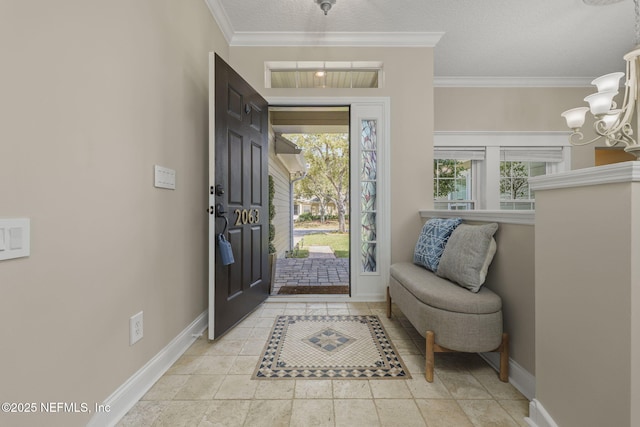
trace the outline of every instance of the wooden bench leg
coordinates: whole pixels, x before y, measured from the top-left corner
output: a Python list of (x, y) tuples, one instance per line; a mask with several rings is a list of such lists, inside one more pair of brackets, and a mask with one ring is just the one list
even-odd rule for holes
[[(425, 377), (428, 382), (433, 382), (435, 361), (434, 356), (435, 353), (444, 352), (457, 352), (456, 350), (452, 350), (441, 346), (435, 343), (435, 333), (432, 331), (426, 331), (426, 356)], [(502, 333), (502, 341), (499, 347), (492, 351), (500, 353), (500, 364), (499, 379), (503, 382), (509, 382), (509, 337), (507, 333)]]
[(386, 312), (387, 318), (391, 318), (392, 314), (392, 302), (390, 294), (390, 290), (388, 286), (387, 288), (386, 293), (386, 304), (387, 302)]
[(427, 382), (433, 382), (434, 372), (434, 366), (435, 336), (433, 331), (426, 331), (426, 358), (425, 375)]
[(509, 382), (509, 338), (507, 333), (503, 333), (502, 338), (502, 342), (499, 348), (500, 356), (500, 368), (499, 377), (502, 382)]

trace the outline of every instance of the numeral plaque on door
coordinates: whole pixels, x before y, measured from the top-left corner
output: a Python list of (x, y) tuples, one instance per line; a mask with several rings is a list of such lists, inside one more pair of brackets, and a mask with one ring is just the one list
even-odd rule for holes
[(260, 222), (260, 211), (257, 209), (235, 209), (234, 212), (236, 216), (235, 226), (238, 226), (246, 224), (254, 224)]

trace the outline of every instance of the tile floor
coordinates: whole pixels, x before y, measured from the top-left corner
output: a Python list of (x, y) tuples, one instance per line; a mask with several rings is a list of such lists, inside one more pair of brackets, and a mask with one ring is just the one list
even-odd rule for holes
[[(396, 308), (392, 319), (386, 319), (384, 303), (289, 303), (267, 302), (218, 341), (210, 343), (204, 334), (185, 353), (125, 416), (117, 426), (349, 426), (426, 426), (430, 427), (501, 426), (527, 426), (523, 418), (528, 415), (528, 400), (511, 385), (500, 382), (495, 371), (477, 355), (459, 354), (436, 354), (436, 368), (434, 382), (428, 384), (424, 378), (424, 340)], [(406, 380), (255, 380), (251, 378), (276, 316), (282, 314), (377, 314), (414, 378)]]

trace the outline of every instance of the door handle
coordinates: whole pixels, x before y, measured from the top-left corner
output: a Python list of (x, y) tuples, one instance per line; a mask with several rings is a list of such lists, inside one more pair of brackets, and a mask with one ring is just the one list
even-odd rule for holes
[(224, 217), (224, 215), (228, 212), (224, 211), (224, 208), (221, 203), (217, 203), (219, 204), (216, 204), (215, 211), (216, 217)]
[(217, 203), (215, 209), (215, 214), (217, 218), (223, 218), (224, 220), (224, 228), (222, 232), (223, 236), (226, 231), (227, 231), (228, 227), (228, 220), (226, 216), (224, 215), (228, 212), (224, 211), (224, 208), (221, 203)]
[(209, 214), (215, 214), (216, 217), (225, 217), (226, 211), (224, 211), (224, 207), (219, 203), (215, 205), (215, 209), (213, 205), (206, 209)]

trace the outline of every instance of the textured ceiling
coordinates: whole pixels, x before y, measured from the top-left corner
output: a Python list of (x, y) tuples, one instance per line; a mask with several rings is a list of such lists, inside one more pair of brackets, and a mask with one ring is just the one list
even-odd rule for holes
[(223, 21), (233, 43), (234, 36), (245, 35), (296, 33), (370, 33), (443, 32), (443, 36), (434, 48), (435, 76), (440, 78), (453, 77), (486, 78), (504, 77), (521, 78), (554, 78), (589, 79), (609, 72), (624, 70), (623, 55), (634, 47), (634, 0), (626, 0), (606, 6), (589, 6), (580, 0), (338, 0), (326, 17), (314, 0), (206, 0), (219, 23)]

